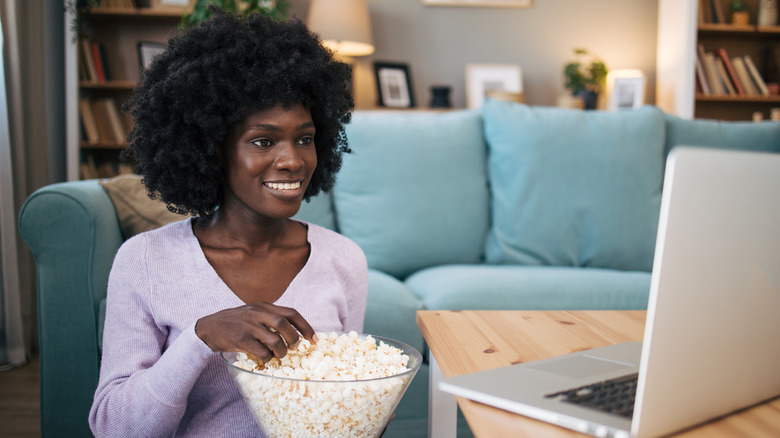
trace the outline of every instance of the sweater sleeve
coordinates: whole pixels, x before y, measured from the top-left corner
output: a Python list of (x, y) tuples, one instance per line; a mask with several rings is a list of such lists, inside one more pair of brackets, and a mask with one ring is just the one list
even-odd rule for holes
[(363, 333), (364, 320), (367, 303), (368, 287), (367, 261), (364, 253), (358, 246), (351, 241), (349, 241), (351, 249), (351, 256), (348, 270), (352, 272), (346, 275), (347, 281), (347, 296), (348, 314), (343, 324), (346, 332), (354, 330), (358, 333)]
[(213, 353), (194, 333), (194, 323), (188, 327), (165, 349), (168, 331), (156, 324), (148, 274), (148, 240), (143, 234), (125, 242), (117, 254), (109, 278), (100, 377), (90, 413), (89, 422), (93, 432), (97, 437), (131, 436), (169, 436), (175, 431), (186, 409), (188, 395)]

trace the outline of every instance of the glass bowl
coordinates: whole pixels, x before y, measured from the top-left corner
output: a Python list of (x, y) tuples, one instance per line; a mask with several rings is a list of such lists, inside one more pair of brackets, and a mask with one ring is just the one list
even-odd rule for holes
[[(337, 381), (331, 380), (304, 380), (266, 375), (246, 370), (233, 364), (236, 360), (236, 353), (221, 353), (222, 358), (264, 435), (269, 438), (286, 437), (331, 437), (335, 438), (360, 437), (380, 437), (406, 390), (422, 364), (421, 354), (411, 346), (396, 340), (371, 335), (379, 347), (380, 341), (399, 349), (408, 356), (407, 371), (396, 375), (374, 379)], [(359, 335), (362, 339), (368, 335)]]

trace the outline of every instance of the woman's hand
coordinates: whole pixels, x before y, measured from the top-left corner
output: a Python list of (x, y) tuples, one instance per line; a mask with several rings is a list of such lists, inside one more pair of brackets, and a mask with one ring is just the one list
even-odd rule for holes
[(245, 352), (253, 355), (265, 362), (274, 357), (280, 358), (286, 355), (288, 348), (296, 345), (301, 335), (312, 342), (316, 342), (314, 330), (295, 309), (259, 302), (224, 310), (198, 319), (195, 328), (196, 335), (214, 351), (231, 352)]

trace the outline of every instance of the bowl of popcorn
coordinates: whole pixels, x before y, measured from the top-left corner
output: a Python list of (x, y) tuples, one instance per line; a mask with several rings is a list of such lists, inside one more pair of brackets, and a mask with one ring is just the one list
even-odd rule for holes
[(318, 342), (314, 344), (303, 338), (282, 359), (274, 358), (265, 363), (245, 353), (222, 353), (222, 358), (264, 435), (269, 438), (284, 437), (380, 437), (402, 397), (421, 365), (422, 357), (416, 349), (401, 342), (377, 336), (353, 333), (317, 333)]

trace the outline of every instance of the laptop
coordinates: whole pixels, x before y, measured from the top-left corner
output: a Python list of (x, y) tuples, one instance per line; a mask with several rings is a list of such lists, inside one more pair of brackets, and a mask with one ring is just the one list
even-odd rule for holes
[(591, 349), (540, 361), (530, 362), (444, 379), (438, 387), (442, 391), (595, 436), (644, 437), (665, 435), (767, 400), (780, 395), (780, 205), (780, 154), (687, 147), (676, 147), (667, 160), (643, 343), (632, 342)]

